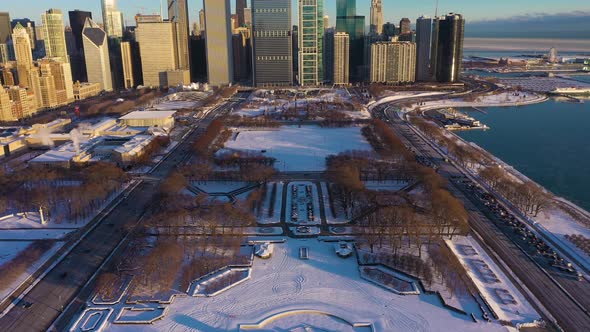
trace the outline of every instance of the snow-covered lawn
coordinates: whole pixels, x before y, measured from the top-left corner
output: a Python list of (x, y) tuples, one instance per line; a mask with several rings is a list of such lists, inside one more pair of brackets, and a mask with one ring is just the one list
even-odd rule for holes
[(405, 99), (423, 97), (446, 94), (443, 92), (426, 92), (422, 93), (418, 92), (399, 92), (370, 103), (368, 105), (369, 111), (380, 105), (391, 102)]
[(62, 239), (64, 236), (73, 231), (73, 229), (22, 229), (16, 230), (0, 230), (0, 240), (33, 240)]
[(258, 131), (246, 130), (239, 131), (236, 139), (226, 142), (225, 149), (258, 152), (267, 151), (263, 154), (278, 159), (274, 166), (280, 171), (323, 171), (326, 167), (325, 160), (327, 156), (350, 150), (363, 150), (368, 151), (373, 149), (361, 134), (361, 127), (331, 128), (324, 128), (317, 126), (285, 126), (277, 130), (262, 130)]
[[(267, 183), (267, 192), (261, 213), (260, 217), (258, 219), (258, 223), (263, 224), (275, 224), (280, 222), (280, 218), (282, 205), (283, 191), (283, 182), (279, 182), (275, 183)], [(276, 188), (275, 199), (272, 213), (269, 217), (270, 205), (271, 204), (272, 188), (276, 183)]]
[(323, 197), (322, 198), (324, 206), (324, 209), (326, 217), (326, 222), (329, 224), (341, 224), (348, 223), (350, 220), (346, 218), (344, 214), (339, 207), (339, 204), (336, 202), (334, 202), (336, 206), (335, 207), (336, 216), (333, 215), (330, 205), (330, 193), (328, 189), (328, 185), (326, 182), (322, 182), (321, 185)]
[[(341, 259), (335, 254), (333, 244), (320, 242), (316, 240), (297, 240), (289, 239), (287, 243), (276, 244), (273, 256), (269, 260), (255, 259), (250, 280), (211, 298), (179, 297), (169, 308), (168, 315), (149, 326), (138, 326), (134, 328), (164, 331), (239, 331), (239, 326), (254, 325), (256, 331), (307, 331), (301, 327), (307, 326), (315, 331), (372, 331), (364, 329), (355, 330), (348, 323), (371, 323), (377, 331), (506, 331), (498, 323), (473, 323), (470, 317), (443, 308), (433, 295), (400, 296), (361, 278), (355, 258)], [(110, 331), (127, 331), (130, 327), (111, 323), (105, 328)], [(309, 260), (299, 260), (299, 247), (309, 247)]]
[(490, 306), (498, 316), (500, 320), (509, 321), (515, 324), (530, 323), (540, 319), (540, 316), (531, 306), (521, 293), (496, 264), (472, 237), (456, 237), (452, 240), (446, 241), (450, 248), (463, 264), (469, 275), (482, 295)]
[(187, 101), (168, 101), (153, 106), (153, 109), (158, 110), (167, 111), (174, 110), (187, 109), (191, 109), (196, 107), (199, 106), (199, 102)]

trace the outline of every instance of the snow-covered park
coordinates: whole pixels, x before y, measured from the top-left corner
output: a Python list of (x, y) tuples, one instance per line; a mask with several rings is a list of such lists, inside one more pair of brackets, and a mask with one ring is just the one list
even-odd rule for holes
[[(471, 317), (450, 310), (441, 305), (435, 295), (398, 295), (361, 277), (356, 260), (352, 257), (345, 259), (336, 256), (333, 243), (327, 243), (316, 240), (289, 240), (285, 243), (274, 244), (273, 257), (266, 260), (258, 258), (254, 260), (251, 279), (233, 287), (213, 297), (178, 297), (168, 309), (166, 316), (150, 325), (132, 326), (114, 323), (111, 317), (105, 330), (114, 331), (146, 330), (155, 331), (392, 331), (507, 331), (499, 323), (473, 322)], [(309, 260), (300, 259), (299, 252), (302, 247), (308, 248)]]
[(277, 159), (275, 166), (279, 171), (323, 171), (326, 167), (325, 160), (327, 156), (350, 150), (362, 150), (369, 151), (373, 149), (361, 134), (361, 127), (329, 128), (324, 128), (317, 126), (284, 126), (277, 130), (239, 129), (237, 135), (225, 144), (225, 148), (219, 151), (236, 150), (258, 152)]

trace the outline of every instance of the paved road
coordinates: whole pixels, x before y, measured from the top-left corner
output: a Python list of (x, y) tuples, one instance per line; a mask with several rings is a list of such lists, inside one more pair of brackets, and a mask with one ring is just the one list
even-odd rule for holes
[[(79, 293), (98, 269), (125, 237), (127, 228), (134, 227), (149, 208), (158, 189), (158, 182), (163, 179), (176, 167), (191, 156), (191, 144), (217, 116), (226, 114), (241, 102), (237, 99), (226, 103), (212, 110), (186, 138), (183, 142), (178, 145), (151, 174), (152, 180), (145, 180), (129, 193), (117, 207), (101, 221), (96, 228), (76, 246), (66, 258), (55, 266), (13, 309), (0, 319), (0, 331), (46, 331), (69, 304), (73, 303), (55, 325), (58, 331), (65, 330), (72, 317), (80, 308), (86, 300), (88, 296), (87, 292)], [(242, 93), (246, 96), (250, 93)]]
[[(590, 306), (590, 284), (586, 280), (580, 281), (540, 266), (497, 227), (484, 212), (486, 212), (475, 205), (476, 200), (472, 194), (454, 186), (453, 181), (449, 181), (451, 190), (455, 196), (463, 201), (469, 213), (469, 219), (472, 229), (482, 236), (485, 244), (495, 252), (509, 267), (551, 314), (565, 331), (590, 331), (590, 316), (587, 311)], [(445, 159), (421, 137), (415, 134), (406, 122), (402, 121), (390, 112), (387, 117), (394, 130), (421, 155), (440, 162)], [(442, 176), (450, 180), (452, 177), (463, 176), (463, 172), (452, 164), (441, 162), (439, 172)], [(384, 112), (385, 106), (376, 112)]]

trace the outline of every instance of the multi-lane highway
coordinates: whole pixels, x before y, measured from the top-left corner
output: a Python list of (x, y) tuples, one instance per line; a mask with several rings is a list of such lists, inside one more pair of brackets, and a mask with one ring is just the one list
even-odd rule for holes
[[(532, 257), (522, 245), (516, 242), (504, 232), (493, 220), (494, 216), (479, 203), (475, 193), (462, 186), (456, 185), (455, 178), (464, 181), (473, 181), (466, 171), (456, 164), (445, 162), (446, 157), (441, 154), (430, 142), (393, 111), (396, 105), (392, 104), (380, 106), (374, 110), (374, 115), (388, 121), (396, 133), (410, 146), (416, 151), (417, 155), (436, 161), (439, 165), (439, 174), (449, 180), (449, 188), (453, 194), (463, 202), (469, 213), (469, 221), (472, 229), (482, 237), (485, 246), (491, 249), (509, 268), (524, 285), (530, 290), (561, 328), (567, 331), (590, 331), (590, 316), (588, 310), (590, 306), (590, 284), (586, 279), (578, 280), (570, 275), (559, 272), (547, 265), (543, 266)], [(517, 211), (512, 211), (515, 216)]]
[(92, 289), (92, 277), (117, 248), (124, 248), (123, 242), (129, 230), (134, 228), (142, 220), (142, 216), (147, 212), (158, 190), (158, 183), (169, 175), (172, 170), (190, 157), (192, 143), (216, 117), (227, 114), (247, 97), (250, 93), (238, 93), (232, 99), (213, 109), (203, 118), (199, 120), (185, 137), (152, 172), (149, 180), (141, 180), (140, 184), (119, 197), (118, 205), (109, 213), (92, 221), (97, 225), (73, 249), (65, 258), (58, 263), (29, 291), (16, 304), (7, 314), (0, 318), (0, 331), (44, 331), (51, 327), (59, 331), (65, 330), (73, 315), (78, 312), (87, 299)]

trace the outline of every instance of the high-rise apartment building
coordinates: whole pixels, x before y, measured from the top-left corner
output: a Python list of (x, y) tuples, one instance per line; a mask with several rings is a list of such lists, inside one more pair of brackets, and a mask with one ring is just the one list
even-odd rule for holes
[(10, 16), (8, 12), (0, 12), (0, 44), (5, 44), (10, 38), (11, 33), (12, 33)]
[(333, 77), (333, 83), (337, 85), (345, 85), (349, 84), (349, 65), (350, 43), (350, 39), (347, 33), (342, 32), (334, 34), (334, 44)]
[(428, 81), (432, 79), (431, 62), (432, 33), (433, 20), (429, 17), (422, 16), (417, 19), (416, 26), (417, 61), (416, 68), (416, 79), (419, 81)]
[(50, 9), (41, 15), (44, 34), (44, 39), (46, 56), (50, 58), (59, 58), (59, 61), (65, 63), (69, 63), (69, 58), (67, 54), (67, 50), (65, 37), (63, 15), (60, 9)]
[(324, 34), (323, 19), (323, 0), (299, 0), (299, 73), (298, 77), (300, 85), (305, 86), (309, 86), (320, 85), (323, 81), (324, 77), (323, 68), (323, 38)]
[[(57, 59), (44, 59), (38, 62), (41, 75), (41, 77), (51, 77), (53, 82), (53, 87), (55, 91), (57, 105), (64, 105), (73, 101), (74, 101), (73, 84), (70, 64), (62, 62)], [(48, 88), (52, 86), (47, 85)]]
[(462, 15), (451, 13), (445, 16), (437, 18), (434, 23), (433, 34), (434, 37), (432, 50), (435, 55), (432, 59), (432, 69), (438, 82), (453, 83), (459, 81), (462, 69), (464, 31), (465, 21)]
[(348, 33), (350, 40), (350, 63), (349, 67), (351, 80), (360, 81), (363, 77), (364, 55), (365, 16), (356, 16), (356, 0), (337, 0), (337, 9), (336, 32), (343, 32)]
[(168, 0), (168, 20), (177, 23), (176, 38), (178, 53), (178, 69), (190, 69), (189, 39), (189, 18), (187, 0)]
[(253, 80), (255, 86), (289, 86), (293, 84), (293, 42), (291, 34), (291, 0), (252, 0), (251, 5), (252, 10), (253, 64)]
[(231, 7), (230, 0), (204, 0), (206, 39), (207, 64), (208, 68), (208, 83), (215, 86), (228, 84), (232, 82), (233, 78), (232, 44), (231, 19)]
[(121, 11), (117, 11), (117, 7), (116, 0), (102, 0), (102, 12), (104, 29), (108, 37), (122, 37), (124, 24), (123, 15)]
[(88, 83), (101, 83), (101, 88), (105, 91), (112, 91), (113, 87), (107, 38), (106, 32), (97, 24), (88, 17), (82, 31), (83, 39), (84, 53), (88, 78)]
[(236, 0), (236, 7), (237, 21), (238, 27), (243, 27), (246, 25), (245, 20), (244, 12), (247, 7), (247, 0)]
[(20, 25), (24, 27), (27, 31), (31, 45), (32, 50), (35, 50), (36, 46), (36, 29), (35, 22), (27, 18), (22, 18), (24, 19), (12, 19), (11, 24), (12, 29), (13, 29), (17, 26), (16, 25), (20, 23)]
[(141, 56), (143, 79), (144, 86), (167, 86), (166, 72), (177, 69), (178, 62), (176, 36), (176, 23), (162, 20), (156, 21), (150, 19), (146, 22), (138, 21), (138, 26), (136, 32), (136, 37), (139, 44)]
[(370, 33), (374, 34), (381, 35), (383, 30), (383, 15), (382, 0), (372, 0), (370, 10)]
[(378, 42), (371, 45), (371, 83), (377, 83), (394, 84), (398, 83), (411, 82), (415, 82), (416, 60), (416, 44), (411, 42)]
[(33, 96), (27, 93), (27, 89), (16, 86), (11, 86), (7, 91), (10, 99), (12, 103), (11, 108), (11, 112), (14, 119), (20, 119), (32, 116), (36, 111), (36, 103)]

